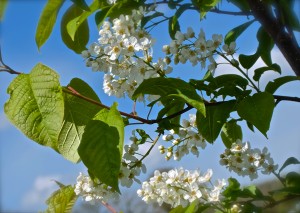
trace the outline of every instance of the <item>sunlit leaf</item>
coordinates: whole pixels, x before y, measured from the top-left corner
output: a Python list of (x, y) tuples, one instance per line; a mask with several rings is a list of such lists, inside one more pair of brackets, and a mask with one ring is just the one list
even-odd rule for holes
[(231, 42), (236, 41), (236, 40), (252, 23), (256, 20), (253, 20), (249, 21), (241, 25), (238, 25), (240, 26), (234, 28), (227, 33), (225, 37), (224, 41), (226, 44), (230, 44)]
[(6, 0), (1, 0), (0, 3), (0, 21), (2, 21), (4, 16), (5, 10), (6, 10), (8, 1)]
[(6, 114), (10, 121), (23, 132), (26, 136), (42, 145), (51, 147), (57, 151), (57, 144), (58, 136), (64, 115), (64, 105), (63, 96), (59, 81), (59, 77), (57, 73), (48, 67), (42, 64), (37, 64), (29, 74), (20, 74), (10, 84), (7, 91), (10, 97), (4, 108)]
[(64, 186), (59, 189), (52, 194), (47, 200), (46, 203), (48, 206), (47, 210), (45, 210), (45, 213), (71, 213), (72, 211), (72, 209), (78, 197), (75, 193), (74, 191), (74, 187), (70, 185), (66, 186)]
[(119, 191), (118, 182), (118, 177), (120, 169), (121, 159), (123, 149), (124, 133), (124, 127), (123, 120), (120, 114), (117, 110), (117, 106), (115, 103), (110, 110), (103, 109), (98, 113), (95, 116), (86, 126), (84, 134), (82, 136), (82, 140), (78, 149), (78, 152), (80, 156), (82, 161), (87, 167), (90, 172), (102, 182), (110, 186), (117, 191)]
[(38, 49), (46, 42), (50, 35), (54, 26), (56, 21), (57, 15), (60, 9), (64, 2), (64, 0), (48, 0), (48, 1), (45, 6), (39, 19), (39, 20), (35, 36), (35, 39)]

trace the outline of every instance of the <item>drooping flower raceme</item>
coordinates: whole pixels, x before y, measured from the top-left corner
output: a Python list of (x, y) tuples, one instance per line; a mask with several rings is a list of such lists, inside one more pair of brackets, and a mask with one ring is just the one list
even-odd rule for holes
[(78, 177), (77, 176), (77, 181), (74, 192), (75, 190), (76, 195), (81, 196), (82, 196), (85, 201), (94, 204), (97, 202), (106, 202), (109, 200), (115, 199), (120, 195), (110, 187), (102, 183), (98, 182), (99, 183), (94, 183), (92, 179), (87, 175), (80, 173)]
[(226, 184), (225, 180), (218, 180), (215, 184), (211, 184), (212, 170), (209, 170), (205, 173), (201, 175), (198, 170), (193, 171), (185, 170), (182, 168), (160, 173), (162, 172), (156, 170), (153, 177), (148, 181), (143, 182), (142, 188), (137, 191), (138, 195), (147, 203), (157, 202), (160, 206), (163, 203), (170, 204), (173, 208), (180, 205), (184, 207), (188, 205), (192, 202), (211, 203), (215, 203), (220, 201), (220, 194), (223, 188)]
[[(211, 39), (207, 39), (203, 30), (201, 30), (197, 37), (193, 29), (189, 27), (186, 33), (184, 33), (177, 31), (175, 35), (175, 39), (170, 44), (163, 47), (163, 50), (166, 54), (165, 61), (171, 62), (171, 58), (174, 57), (174, 63), (176, 64), (180, 63), (185, 64), (188, 60), (194, 66), (200, 63), (202, 68), (206, 68), (206, 62), (209, 61), (208, 69), (213, 73), (217, 66), (216, 60), (215, 62), (214, 55), (216, 54), (215, 50), (223, 51), (220, 47), (223, 41), (223, 35), (213, 34)], [(236, 43), (232, 42), (228, 45), (223, 45), (223, 49), (227, 55), (233, 55), (235, 52)]]
[(169, 133), (165, 135), (163, 135), (163, 140), (167, 142), (171, 142), (172, 144), (171, 146), (167, 147), (163, 145), (159, 146), (159, 150), (162, 154), (166, 153), (165, 159), (169, 160), (172, 156), (175, 160), (179, 161), (185, 155), (189, 154), (190, 152), (198, 157), (199, 153), (199, 148), (204, 149), (206, 146), (206, 142), (202, 136), (198, 132), (196, 125), (196, 115), (194, 114), (190, 114), (189, 116), (189, 120), (183, 119), (181, 125), (182, 126), (176, 134), (174, 130), (169, 131)]
[(138, 139), (135, 135), (135, 130), (133, 130), (132, 135), (130, 138), (131, 143), (127, 145), (124, 146), (124, 152), (119, 175), (119, 180), (122, 186), (125, 186), (129, 188), (133, 183), (133, 181), (138, 182), (136, 183), (141, 183), (137, 178), (137, 176), (139, 176), (141, 172), (146, 173), (146, 165), (135, 156), (138, 152), (139, 148)]
[(273, 159), (271, 158), (267, 148), (265, 147), (261, 150), (257, 148), (252, 149), (250, 146), (250, 143), (246, 142), (242, 143), (239, 139), (237, 142), (232, 145), (230, 149), (226, 149), (224, 153), (220, 157), (220, 164), (225, 166), (231, 171), (233, 171), (242, 176), (249, 176), (251, 180), (252, 180), (258, 177), (258, 173), (259, 169), (263, 174), (269, 174), (274, 171), (278, 168), (277, 163), (275, 166)]
[(86, 59), (86, 65), (92, 68), (93, 71), (102, 71), (105, 73), (103, 85), (104, 92), (109, 95), (113, 95), (117, 97), (122, 97), (126, 95), (131, 97), (134, 91), (141, 82), (145, 79), (157, 77), (170, 73), (172, 69), (164, 60), (160, 59), (156, 62), (153, 62), (152, 49), (154, 42), (154, 40), (149, 33), (142, 29), (140, 24), (142, 18), (146, 12), (141, 8), (138, 10), (133, 10), (131, 15), (122, 15), (111, 22), (105, 20), (99, 32), (99, 38), (97, 43), (92, 44), (88, 50), (82, 52), (82, 56)]

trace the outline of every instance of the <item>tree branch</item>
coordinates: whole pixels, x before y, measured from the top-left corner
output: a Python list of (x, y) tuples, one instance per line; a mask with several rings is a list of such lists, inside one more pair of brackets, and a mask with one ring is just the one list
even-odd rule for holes
[(1, 46), (0, 48), (0, 72), (7, 72), (11, 74), (21, 74), (21, 72), (18, 72), (14, 70), (4, 63), (2, 57), (1, 50)]
[(264, 1), (258, 0), (247, 0), (248, 3), (254, 16), (261, 24), (264, 29), (268, 33), (282, 53), (297, 76), (300, 76), (300, 49), (298, 44), (296, 40), (285, 30), (285, 26), (276, 18), (272, 12), (272, 9), (270, 5)]

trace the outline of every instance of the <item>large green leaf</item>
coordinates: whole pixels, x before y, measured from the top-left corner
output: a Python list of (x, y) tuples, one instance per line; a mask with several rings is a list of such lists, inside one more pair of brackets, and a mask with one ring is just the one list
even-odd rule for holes
[(234, 41), (255, 21), (255, 19), (254, 19), (236, 27), (229, 31), (226, 35), (224, 41), (227, 44), (229, 44)]
[(57, 15), (60, 9), (64, 2), (64, 0), (48, 0), (47, 4), (46, 5), (43, 10), (39, 20), (36, 32), (35, 39), (38, 49), (44, 44), (49, 37), (51, 33), (53, 28), (56, 21)]
[(205, 107), (204, 103), (202, 99), (197, 93), (193, 86), (192, 86), (188, 83), (180, 79), (174, 78), (165, 78), (161, 77), (159, 78), (153, 78), (144, 80), (140, 85), (135, 91), (132, 97), (133, 99), (137, 99), (140, 96), (145, 94), (158, 95), (169, 98), (171, 97), (175, 99), (180, 99), (184, 101), (194, 107), (199, 111), (205, 116)]
[[(67, 47), (71, 49), (77, 53), (81, 53), (85, 49), (89, 39), (89, 29), (87, 20), (85, 20), (79, 25), (76, 21), (74, 25), (72, 23), (84, 12), (75, 4), (73, 4), (66, 12), (62, 18), (61, 23), (61, 36), (63, 41), (66, 45)], [(69, 33), (71, 32), (76, 32), (73, 34)]]
[(265, 91), (270, 93), (273, 94), (274, 94), (277, 89), (283, 85), (289, 82), (297, 80), (300, 80), (300, 77), (296, 76), (282, 76), (284, 77), (277, 78), (274, 80), (269, 82), (266, 87), (265, 90)]
[(259, 55), (256, 51), (256, 53), (252, 55), (248, 55), (240, 54), (239, 57), (239, 61), (242, 66), (246, 69), (250, 69), (255, 63), (258, 60), (259, 56)]
[(73, 207), (78, 197), (75, 193), (74, 191), (74, 187), (70, 185), (66, 186), (63, 186), (52, 194), (47, 200), (46, 202), (48, 206), (47, 210), (45, 210), (45, 213), (71, 213)]
[(21, 74), (16, 77), (9, 86), (7, 90), (11, 97), (4, 107), (5, 112), (10, 121), (22, 131), (26, 136), (40, 144), (51, 147), (57, 151), (57, 144), (58, 136), (64, 115), (64, 104), (63, 97), (59, 81), (59, 77), (57, 73), (45, 65), (37, 64), (29, 74)]
[(236, 101), (227, 101), (222, 103), (211, 106), (207, 106), (206, 109), (206, 117), (205, 117), (198, 111), (197, 110), (196, 119), (197, 127), (199, 132), (208, 142), (212, 143), (215, 141), (219, 134), (223, 125), (227, 120), (230, 114), (230, 112), (234, 111), (235, 105), (236, 105)]
[(120, 168), (124, 137), (124, 127), (123, 120), (120, 114), (117, 110), (117, 106), (115, 103), (110, 110), (104, 109), (97, 113), (93, 119), (88, 123), (82, 136), (82, 140), (78, 148), (78, 152), (84, 164), (86, 165), (90, 172), (102, 182), (110, 186), (119, 192), (118, 181), (118, 176)]
[[(70, 94), (64, 92), (65, 109), (63, 125), (62, 125), (58, 140), (58, 148), (60, 153), (67, 159), (73, 162), (79, 162), (80, 158), (77, 151), (79, 145), (86, 125), (94, 116), (101, 108), (91, 103)], [(67, 85), (71, 87), (84, 96), (94, 100), (100, 102), (99, 98), (90, 86), (86, 83), (80, 79), (75, 78), (71, 80), (70, 85)]]
[(269, 93), (265, 92), (261, 92), (253, 95), (254, 96), (249, 96), (245, 98), (239, 103), (238, 102), (237, 111), (239, 115), (239, 116), (252, 124), (263, 134), (267, 137), (266, 133), (269, 129), (272, 116), (275, 104), (274, 105), (274, 100), (273, 96)]
[(271, 54), (271, 50), (272, 50), (274, 46), (274, 42), (267, 32), (265, 31), (263, 27), (262, 27), (258, 30), (257, 35), (257, 39), (259, 43), (259, 45), (257, 49), (257, 52), (260, 56), (263, 61), (269, 66), (273, 65), (272, 64)]
[(224, 124), (222, 128), (221, 137), (224, 144), (227, 148), (231, 148), (231, 145), (237, 141), (238, 140), (242, 140), (242, 130), (240, 126), (238, 125), (236, 121), (232, 120)]

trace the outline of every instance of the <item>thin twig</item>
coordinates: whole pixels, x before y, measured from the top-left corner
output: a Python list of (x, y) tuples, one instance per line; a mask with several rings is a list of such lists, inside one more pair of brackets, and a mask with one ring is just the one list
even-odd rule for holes
[(0, 72), (7, 72), (11, 74), (21, 74), (23, 73), (14, 70), (3, 62), (1, 51), (1, 45), (0, 47)]
[(107, 203), (103, 201), (102, 200), (102, 204), (112, 213), (117, 213), (117, 212), (112, 206)]

